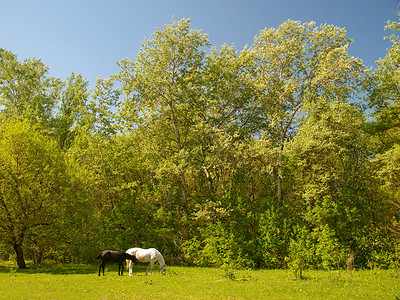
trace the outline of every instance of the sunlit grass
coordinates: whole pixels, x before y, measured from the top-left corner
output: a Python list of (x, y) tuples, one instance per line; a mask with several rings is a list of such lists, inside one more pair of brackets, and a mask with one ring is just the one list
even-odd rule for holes
[(369, 270), (349, 272), (331, 272), (331, 280), (327, 271), (305, 271), (306, 280), (294, 280), (292, 274), (285, 270), (234, 270), (227, 274), (226, 270), (215, 268), (171, 267), (167, 268), (167, 275), (160, 275), (157, 271), (151, 276), (145, 276), (145, 266), (135, 266), (134, 274), (131, 278), (126, 272), (124, 276), (118, 276), (118, 265), (106, 265), (106, 276), (98, 276), (98, 265), (58, 265), (46, 264), (36, 266), (28, 263), (28, 270), (17, 270), (12, 263), (0, 263), (0, 299), (7, 299), (180, 299), (395, 299), (400, 296), (400, 272), (391, 270), (373, 271)]

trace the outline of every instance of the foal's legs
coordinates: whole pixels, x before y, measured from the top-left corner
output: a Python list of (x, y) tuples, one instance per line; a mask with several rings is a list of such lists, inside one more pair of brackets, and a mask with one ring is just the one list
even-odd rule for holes
[(100, 277), (101, 268), (103, 271), (103, 275), (104, 277), (104, 273), (105, 263), (102, 262), (99, 267), (99, 274), (98, 274)]
[(119, 268), (118, 275), (119, 275), (123, 276), (123, 270), (124, 268), (122, 262), (119, 262)]

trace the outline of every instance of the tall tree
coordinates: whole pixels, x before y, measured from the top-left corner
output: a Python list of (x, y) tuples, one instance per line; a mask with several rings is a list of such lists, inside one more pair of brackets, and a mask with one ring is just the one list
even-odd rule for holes
[[(378, 199), (373, 199), (372, 195), (373, 177), (369, 168), (364, 118), (362, 112), (348, 103), (342, 103), (334, 101), (310, 114), (302, 127), (286, 149), (290, 160), (290, 164), (296, 166), (292, 170), (294, 178), (295, 192), (292, 196), (297, 204), (303, 220), (308, 228), (321, 255), (314, 258), (326, 263), (335, 261), (354, 251), (360, 264), (366, 261), (364, 250), (368, 246), (363, 244), (367, 234), (366, 230), (378, 230), (382, 223), (382, 216), (380, 212), (386, 209)], [(330, 258), (329, 255), (336, 255), (336, 258)]]
[(259, 106), (256, 101), (258, 96), (255, 78), (255, 67), (253, 54), (246, 46), (241, 52), (237, 51), (235, 47), (231, 46), (223, 45), (220, 49), (212, 48), (211, 53), (207, 55), (206, 60), (202, 74), (203, 86), (203, 97), (194, 104), (201, 105), (198, 109), (202, 121), (208, 124), (208, 126), (225, 131), (231, 135), (236, 135), (242, 138), (248, 138), (260, 133), (260, 125), (262, 118), (259, 114)]
[(3, 122), (0, 127), (0, 236), (14, 246), (18, 265), (21, 269), (26, 267), (22, 249), (24, 241), (37, 231), (43, 232), (44, 227), (51, 226), (57, 222), (64, 199), (65, 173), (63, 158), (54, 142), (43, 136), (25, 122)]
[(190, 29), (191, 19), (182, 19), (155, 31), (149, 39), (145, 41), (135, 61), (124, 59), (117, 64), (122, 68), (117, 78), (122, 82), (122, 90), (125, 95), (125, 107), (129, 110), (131, 119), (137, 126), (144, 125), (148, 128), (149, 147), (157, 151), (152, 153), (159, 172), (164, 173), (163, 177), (179, 187), (179, 196), (175, 198), (178, 216), (182, 221), (183, 237), (187, 238), (189, 231), (189, 192), (187, 179), (188, 173), (188, 159), (190, 158), (189, 133), (193, 124), (197, 111), (193, 109), (192, 102), (199, 98), (200, 74), (204, 60), (205, 53), (203, 49), (209, 45), (208, 37), (199, 30)]
[(346, 35), (345, 29), (329, 25), (316, 26), (314, 22), (304, 23), (289, 20), (281, 25), (276, 29), (263, 29), (255, 39), (253, 49), (258, 67), (258, 77), (259, 87), (263, 93), (259, 99), (269, 126), (268, 137), (276, 144), (278, 155), (275, 174), (276, 178), (278, 204), (282, 202), (283, 197), (282, 184), (284, 163), (283, 158), (283, 151), (286, 143), (296, 133), (296, 128), (308, 111), (327, 102), (334, 100), (345, 101), (357, 95), (365, 76), (365, 69), (360, 60), (348, 55), (348, 48), (352, 42)]
[(399, 218), (400, 204), (399, 184), (400, 180), (399, 162), (400, 158), (400, 39), (399, 35), (400, 27), (400, 22), (393, 22), (389, 21), (385, 29), (389, 29), (393, 31), (392, 35), (385, 38), (392, 43), (392, 47), (388, 49), (385, 57), (377, 61), (377, 67), (373, 75), (373, 79), (370, 92), (368, 96), (368, 104), (372, 111), (373, 120), (370, 125), (372, 129), (373, 137), (370, 141), (371, 149), (376, 155), (373, 160), (374, 170), (377, 178), (380, 182), (379, 196), (384, 198), (386, 202), (390, 205), (392, 214), (388, 214), (388, 220), (392, 223), (389, 227), (397, 240), (400, 238), (400, 222)]
[(89, 93), (87, 89), (89, 83), (82, 78), (81, 74), (75, 75), (73, 72), (67, 80), (66, 86), (62, 92), (59, 106), (53, 121), (52, 135), (55, 137), (61, 149), (68, 148), (71, 144), (80, 126), (83, 126), (84, 122), (85, 109), (86, 109)]
[(400, 42), (398, 34), (400, 27), (400, 22), (389, 22), (385, 29), (389, 29), (393, 31), (392, 35), (385, 38), (392, 43), (392, 47), (388, 49), (386, 56), (377, 61), (377, 67), (373, 75), (373, 79), (370, 92), (368, 96), (368, 103), (370, 108), (373, 109), (372, 114), (374, 118), (373, 127), (376, 137), (376, 151), (383, 151), (387, 150), (395, 144), (400, 144), (400, 55)]
[(27, 59), (21, 62), (17, 60), (17, 56), (6, 50), (0, 48), (0, 105), (3, 116), (16, 118), (20, 120), (28, 119), (32, 124), (39, 125), (44, 129), (49, 130), (49, 122), (56, 104), (58, 102), (63, 84), (60, 80), (47, 76), (48, 68), (38, 59), (33, 58)]
[[(240, 143), (252, 138), (261, 132), (262, 118), (256, 100), (258, 95), (254, 77), (254, 60), (251, 52), (246, 48), (239, 52), (232, 46), (223, 45), (220, 50), (213, 48), (207, 57), (202, 74), (202, 97), (193, 102), (193, 107), (197, 112), (196, 119), (196, 129), (192, 136), (197, 142), (200, 164), (208, 183), (210, 195), (210, 200), (215, 200), (213, 194), (216, 190), (218, 184), (226, 180), (229, 181), (229, 177), (235, 170), (235, 166), (228, 168), (231, 163), (226, 154), (232, 149), (236, 147), (235, 143)], [(220, 195), (227, 192), (221, 184)]]

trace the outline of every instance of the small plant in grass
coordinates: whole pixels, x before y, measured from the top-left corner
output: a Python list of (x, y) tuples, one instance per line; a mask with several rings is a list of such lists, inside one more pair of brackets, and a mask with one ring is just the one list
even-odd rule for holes
[(147, 280), (149, 281), (145, 280), (144, 283), (144, 284), (149, 285), (154, 285), (157, 283), (155, 283), (151, 280)]
[(222, 278), (223, 277), (231, 280), (235, 280), (236, 278), (236, 272), (234, 272), (234, 271), (230, 266), (225, 264), (225, 265), (222, 266), (223, 272)]

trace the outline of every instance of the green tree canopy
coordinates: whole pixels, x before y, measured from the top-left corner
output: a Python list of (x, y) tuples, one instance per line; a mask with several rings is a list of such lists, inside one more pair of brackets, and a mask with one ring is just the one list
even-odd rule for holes
[(374, 72), (372, 89), (368, 96), (369, 107), (373, 109), (372, 114), (374, 121), (374, 130), (377, 134), (377, 138), (375, 142), (378, 151), (386, 150), (396, 143), (400, 143), (400, 133), (399, 135), (400, 122), (400, 42), (397, 34), (400, 29), (400, 22), (389, 22), (385, 29), (393, 30), (393, 34), (385, 38), (392, 43), (392, 47), (388, 49), (386, 56), (377, 61), (377, 67)]
[(52, 226), (56, 224), (66, 200), (64, 191), (66, 179), (65, 172), (65, 164), (56, 144), (42, 135), (26, 122), (11, 122), (2, 122), (0, 129), (0, 236), (13, 246), (16, 252), (19, 267), (25, 267), (22, 246), (23, 242), (37, 235), (43, 234), (42, 229), (47, 226)]
[(17, 56), (6, 50), (0, 48), (0, 104), (2, 115), (8, 118), (12, 117), (21, 120), (27, 119), (30, 123), (41, 126), (45, 129), (49, 130), (49, 122), (59, 98), (61, 89), (64, 83), (58, 79), (47, 76), (48, 68), (38, 59), (34, 58), (26, 59), (21, 62), (17, 60)]
[[(365, 69), (360, 60), (348, 55), (348, 49), (352, 41), (347, 38), (345, 29), (329, 25), (316, 26), (314, 22), (304, 23), (290, 20), (280, 25), (277, 29), (263, 29), (255, 39), (253, 49), (257, 65), (257, 76), (258, 86), (263, 91), (259, 101), (268, 126), (268, 138), (275, 143), (282, 153), (285, 144), (296, 133), (296, 129), (306, 115), (314, 109), (331, 101), (347, 101), (359, 95), (366, 74)], [(276, 170), (278, 202), (282, 203), (282, 174), (283, 162), (281, 153), (277, 162)]]

